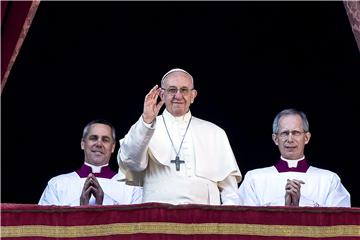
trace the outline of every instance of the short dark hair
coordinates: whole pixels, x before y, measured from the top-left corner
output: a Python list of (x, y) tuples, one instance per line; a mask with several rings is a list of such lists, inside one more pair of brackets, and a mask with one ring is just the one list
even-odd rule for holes
[(110, 122), (104, 119), (95, 119), (97, 120), (93, 120), (86, 125), (83, 130), (83, 133), (82, 138), (84, 139), (89, 134), (89, 130), (91, 126), (91, 125), (96, 124), (102, 124), (107, 125), (111, 128), (112, 132), (113, 143), (114, 142), (116, 141), (116, 134), (114, 125)]

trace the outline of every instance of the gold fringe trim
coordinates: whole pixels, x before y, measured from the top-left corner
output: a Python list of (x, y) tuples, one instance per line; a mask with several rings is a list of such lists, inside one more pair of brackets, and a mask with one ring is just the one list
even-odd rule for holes
[(323, 237), (360, 237), (360, 225), (354, 225), (320, 226), (304, 226), (282, 225), (241, 224), (213, 223), (196, 224), (174, 223), (152, 222), (154, 223), (144, 222), (138, 223), (120, 223), (96, 225), (76, 226), (58, 226), (36, 225), (10, 226), (1, 226), (1, 237), (52, 237), (61, 238), (90, 237), (116, 235), (131, 234), (141, 233), (148, 234), (167, 234), (190, 235), (212, 234), (225, 235), (244, 235), (259, 236), (298, 237), (325, 238)]

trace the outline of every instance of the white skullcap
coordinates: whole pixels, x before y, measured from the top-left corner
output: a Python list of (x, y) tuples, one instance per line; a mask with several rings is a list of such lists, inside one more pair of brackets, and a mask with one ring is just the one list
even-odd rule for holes
[(180, 68), (176, 68), (172, 69), (166, 73), (164, 75), (161, 80), (162, 85), (164, 80), (169, 74), (170, 74), (174, 72), (182, 72), (188, 74), (191, 78), (191, 79), (193, 83), (193, 78), (191, 74), (190, 74), (186, 71)]

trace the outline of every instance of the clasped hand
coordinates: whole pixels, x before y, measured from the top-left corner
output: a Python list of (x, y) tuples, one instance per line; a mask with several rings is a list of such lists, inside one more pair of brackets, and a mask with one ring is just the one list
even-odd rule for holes
[(287, 182), (285, 188), (286, 193), (285, 194), (285, 205), (288, 206), (299, 206), (300, 196), (301, 195), (300, 192), (301, 184), (305, 184), (305, 182), (301, 180), (293, 179), (294, 180), (287, 179)]
[(95, 199), (95, 203), (98, 205), (102, 205), (104, 196), (104, 193), (97, 179), (94, 175), (95, 174), (90, 173), (85, 181), (82, 192), (80, 198), (80, 205), (88, 205), (91, 197), (91, 195), (93, 195)]

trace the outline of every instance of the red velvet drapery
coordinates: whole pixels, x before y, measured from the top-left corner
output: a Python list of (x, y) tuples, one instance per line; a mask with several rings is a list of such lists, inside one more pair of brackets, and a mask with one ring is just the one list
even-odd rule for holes
[(5, 85), (9, 75), (12, 67), (21, 48), (23, 42), (30, 27), (33, 18), (36, 12), (38, 6), (40, 2), (39, 0), (35, 0), (31, 1), (1, 1), (1, 93)]

